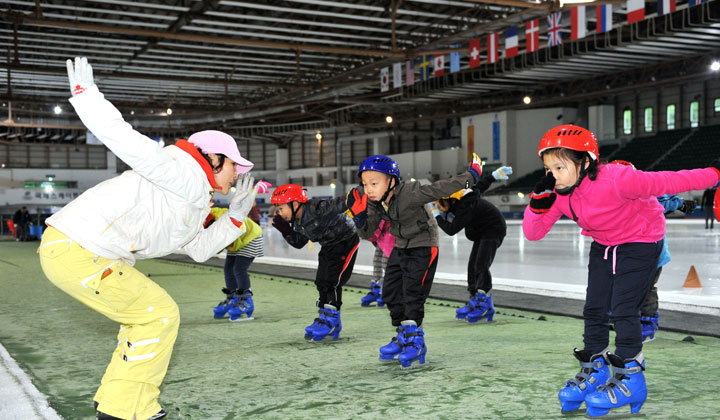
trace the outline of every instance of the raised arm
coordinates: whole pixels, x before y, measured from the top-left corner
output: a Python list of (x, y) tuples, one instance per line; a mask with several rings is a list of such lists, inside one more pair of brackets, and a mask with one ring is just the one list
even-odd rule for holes
[(119, 158), (148, 180), (167, 190), (193, 201), (206, 192), (198, 188), (198, 183), (188, 182), (187, 170), (179, 165), (160, 144), (133, 129), (122, 117), (119, 111), (107, 100), (94, 83), (92, 69), (86, 58), (76, 58), (74, 63), (70, 60), (66, 63), (73, 97), (69, 100), (84, 125)]

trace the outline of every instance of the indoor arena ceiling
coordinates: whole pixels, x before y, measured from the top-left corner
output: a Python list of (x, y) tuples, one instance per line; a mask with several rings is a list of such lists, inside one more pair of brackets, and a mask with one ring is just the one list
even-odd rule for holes
[[(543, 0), (403, 0), (371, 1), (275, 0), (271, 1), (167, 0), (128, 1), (118, 0), (65, 1), (55, 0), (3, 0), (0, 6), (0, 41), (8, 54), (0, 65), (0, 93), (5, 114), (13, 106), (6, 125), (79, 126), (79, 121), (66, 113), (56, 117), (52, 111), (57, 103), (69, 110), (65, 59), (87, 55), (94, 69), (96, 84), (135, 126), (171, 132), (203, 127), (234, 129), (244, 137), (283, 144), (296, 133), (331, 127), (358, 127), (359, 131), (381, 128), (386, 114), (393, 114), (397, 122), (449, 118), (485, 110), (518, 107), (523, 95), (533, 95), (533, 106), (592, 100), (651, 83), (670, 83), (707, 78), (707, 64), (720, 49), (720, 0), (690, 8), (681, 0), (675, 13), (656, 17), (654, 2), (647, 1), (646, 20), (628, 26), (624, 1), (589, 1), (584, 4), (613, 4), (614, 30), (596, 35), (594, 8), (588, 8), (588, 37), (570, 42), (570, 24), (566, 21), (562, 46), (546, 47), (546, 17), (551, 11), (566, 10), (575, 5)], [(414, 85), (380, 91), (381, 69), (428, 55), (447, 54), (461, 50), (461, 71), (420, 81), (416, 73)], [(492, 32), (503, 32), (511, 26), (518, 26), (520, 55), (486, 64), (485, 37)], [(526, 54), (524, 24), (533, 19), (541, 19), (540, 50)], [(469, 69), (468, 43), (475, 38), (482, 38), (481, 66)]]

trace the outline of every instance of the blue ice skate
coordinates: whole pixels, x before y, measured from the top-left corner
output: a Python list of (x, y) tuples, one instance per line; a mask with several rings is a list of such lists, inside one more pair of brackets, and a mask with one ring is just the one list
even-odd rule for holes
[(382, 297), (382, 289), (381, 289), (377, 299), (376, 302), (378, 308), (386, 306), (385, 305), (385, 303)]
[(254, 311), (254, 303), (252, 297), (252, 291), (248, 290), (239, 296), (238, 302), (234, 306), (229, 309), (228, 313), (230, 317), (230, 321), (234, 322), (243, 321), (253, 320), (252, 315)]
[(340, 316), (340, 311), (336, 309), (336, 307), (325, 303), (324, 308), (324, 317), (321, 317), (318, 325), (313, 332), (313, 341), (318, 342), (324, 340), (326, 337), (331, 336), (333, 340), (337, 340), (342, 329), (342, 326)]
[(318, 313), (318, 317), (316, 317), (311, 325), (305, 327), (305, 339), (311, 340), (313, 338), (315, 330), (319, 327), (321, 321), (325, 316), (325, 308), (319, 308)]
[(213, 308), (214, 316), (215, 319), (220, 319), (225, 317), (231, 307), (238, 303), (238, 296), (235, 290), (232, 291), (226, 288), (222, 288), (222, 292), (226, 294), (226, 299), (220, 302), (217, 306)]
[(365, 307), (369, 306), (374, 302), (379, 301), (377, 300), (382, 298), (380, 298), (381, 288), (380, 284), (376, 283), (377, 282), (372, 281), (370, 291), (365, 296), (361, 298), (361, 306)]
[(612, 375), (604, 385), (599, 385), (594, 392), (587, 395), (585, 401), (587, 407), (586, 414), (590, 417), (597, 417), (605, 415), (612, 409), (629, 405), (632, 415), (639, 412), (647, 397), (647, 387), (643, 372), (645, 368), (644, 358), (641, 352), (633, 358), (624, 360), (615, 354), (608, 353), (607, 358), (611, 367)]
[(643, 342), (644, 343), (655, 340), (655, 333), (659, 328), (659, 312), (655, 312), (655, 313), (652, 317), (648, 317), (642, 316), (641, 319), (642, 334)]
[(406, 342), (401, 352), (398, 356), (398, 358), (403, 368), (410, 368), (418, 362), (420, 366), (425, 363), (425, 358), (427, 350), (424, 340), (424, 333), (421, 327), (418, 327), (415, 321), (404, 321), (401, 323), (405, 325), (404, 334)]
[(456, 319), (459, 320), (465, 320), (467, 319), (467, 315), (473, 310), (473, 307), (477, 305), (476, 298), (477, 294), (472, 296), (471, 295), (470, 299), (467, 304), (460, 308), (456, 310)]
[(467, 323), (475, 323), (483, 319), (487, 319), (488, 323), (492, 321), (495, 313), (495, 309), (492, 298), (492, 292), (487, 295), (482, 292), (477, 292), (475, 299), (475, 304), (467, 315)]
[(580, 363), (581, 368), (577, 375), (568, 381), (566, 385), (558, 394), (561, 404), (561, 409), (563, 413), (570, 412), (579, 409), (588, 394), (593, 392), (599, 386), (604, 384), (610, 376), (606, 362), (603, 355), (607, 350), (592, 356), (588, 350), (580, 350), (576, 348), (574, 351), (574, 355)]
[(383, 362), (389, 362), (394, 360), (394, 358), (398, 356), (406, 343), (406, 339), (404, 335), (405, 325), (402, 325), (396, 328), (397, 335), (391, 339), (391, 340), (387, 345), (380, 347), (379, 351), (380, 353), (379, 360)]

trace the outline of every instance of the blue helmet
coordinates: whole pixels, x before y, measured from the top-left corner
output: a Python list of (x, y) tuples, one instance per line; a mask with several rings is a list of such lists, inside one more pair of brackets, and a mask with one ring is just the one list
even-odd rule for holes
[(392, 159), (383, 155), (375, 155), (367, 158), (360, 164), (358, 171), (358, 176), (361, 176), (362, 172), (370, 170), (379, 172), (396, 177), (399, 181), (400, 177), (398, 164)]

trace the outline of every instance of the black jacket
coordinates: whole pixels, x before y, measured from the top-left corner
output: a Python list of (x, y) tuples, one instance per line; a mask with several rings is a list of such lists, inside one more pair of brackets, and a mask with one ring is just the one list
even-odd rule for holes
[(507, 228), (505, 220), (499, 209), (489, 202), (481, 197), (481, 193), (474, 190), (454, 203), (446, 214), (446, 217), (440, 216), (436, 218), (439, 227), (448, 235), (454, 235), (464, 228), (466, 237), (471, 241), (475, 241), (485, 239), (503, 239), (506, 235)]
[(485, 239), (503, 239), (506, 235), (506, 222), (500, 211), (492, 204), (480, 197), (494, 181), (492, 174), (483, 174), (473, 190), (458, 200), (454, 200), (447, 212), (436, 218), (439, 226), (445, 233), (452, 236), (464, 228), (466, 236), (469, 240), (474, 241)]
[(339, 197), (332, 200), (323, 200), (311, 199), (303, 205), (303, 213), (300, 219), (291, 224), (292, 230), (291, 234), (285, 236), (285, 240), (294, 247), (300, 249), (310, 240), (324, 246), (337, 244), (350, 239), (357, 235), (353, 221), (345, 214), (346, 208), (345, 197)]
[(438, 247), (438, 235), (437, 224), (426, 204), (452, 194), (473, 184), (473, 177), (468, 171), (450, 178), (437, 181), (429, 185), (422, 185), (418, 182), (400, 182), (397, 187), (386, 208), (379, 202), (368, 201), (368, 222), (358, 232), (363, 239), (371, 237), (379, 226), (380, 219), (390, 221), (390, 233), (396, 237), (396, 248)]

